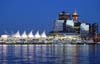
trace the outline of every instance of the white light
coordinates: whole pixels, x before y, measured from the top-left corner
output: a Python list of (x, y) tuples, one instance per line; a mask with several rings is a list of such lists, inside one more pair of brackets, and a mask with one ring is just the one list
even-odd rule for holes
[(28, 35), (29, 38), (34, 38), (34, 36), (32, 32), (32, 30)]
[(74, 25), (74, 24), (73, 20), (67, 20), (66, 25), (73, 27)]
[(16, 38), (21, 38), (20, 33), (18, 30), (15, 35), (12, 36)]
[(7, 39), (9, 35), (3, 34), (5, 35), (1, 35), (1, 38), (6, 39)]
[(21, 37), (23, 38), (27, 38), (27, 36), (26, 31), (24, 31)]
[(88, 31), (89, 29), (89, 25), (86, 25), (86, 23), (82, 23), (81, 25), (81, 29), (84, 30)]
[(39, 31), (37, 31), (34, 37), (36, 38), (40, 38), (41, 36), (40, 37)]
[(63, 26), (64, 20), (56, 20), (55, 25), (55, 29), (53, 30), (58, 31), (62, 31), (63, 30)]
[(46, 38), (47, 37), (45, 31), (41, 34), (42, 39), (43, 38)]

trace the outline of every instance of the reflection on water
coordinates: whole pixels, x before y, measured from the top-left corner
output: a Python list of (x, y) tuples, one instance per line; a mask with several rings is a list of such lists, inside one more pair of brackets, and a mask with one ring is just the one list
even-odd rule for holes
[(0, 45), (0, 64), (100, 64), (100, 52), (99, 48), (100, 50), (100, 45), (74, 45), (68, 44), (64, 45), (54, 44), (50, 45), (50, 44), (48, 45)]

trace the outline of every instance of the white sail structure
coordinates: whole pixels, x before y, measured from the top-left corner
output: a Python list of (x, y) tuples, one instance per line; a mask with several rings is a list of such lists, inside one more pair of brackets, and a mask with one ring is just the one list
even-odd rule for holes
[(41, 38), (47, 38), (47, 36), (44, 30), (42, 34), (41, 33)]
[(22, 39), (26, 39), (28, 37), (26, 33), (26, 32), (25, 30), (21, 36)]
[(41, 37), (39, 33), (39, 32), (38, 30), (34, 36), (36, 38), (40, 38)]
[(32, 31), (28, 34), (28, 38), (34, 38), (33, 32)]
[(16, 38), (21, 38), (20, 32), (18, 31), (12, 36)]

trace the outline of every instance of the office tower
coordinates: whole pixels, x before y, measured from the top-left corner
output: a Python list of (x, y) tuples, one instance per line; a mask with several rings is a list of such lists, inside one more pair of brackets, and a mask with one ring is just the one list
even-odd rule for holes
[(74, 23), (77, 23), (78, 21), (79, 16), (77, 12), (75, 11), (77, 10), (75, 10), (72, 16)]
[(98, 24), (97, 23), (93, 23), (92, 26), (92, 34), (93, 38), (96, 38), (98, 33)]
[(74, 21), (72, 20), (67, 20), (66, 25), (66, 32), (71, 33), (75, 32), (74, 31)]
[(59, 13), (59, 20), (64, 20), (63, 25), (63, 32), (66, 32), (66, 20), (69, 20), (70, 18), (70, 13), (62, 11), (63, 12)]
[(62, 11), (62, 12), (59, 13), (59, 20), (66, 20), (70, 19), (70, 13)]
[(80, 27), (81, 23), (79, 22), (75, 23), (74, 24), (74, 28), (75, 32), (79, 34), (80, 32)]
[(85, 23), (81, 23), (80, 28), (80, 33), (82, 38), (84, 38), (88, 37), (89, 33), (89, 25)]
[(63, 30), (63, 26), (64, 20), (56, 20), (54, 26), (54, 32), (62, 32)]

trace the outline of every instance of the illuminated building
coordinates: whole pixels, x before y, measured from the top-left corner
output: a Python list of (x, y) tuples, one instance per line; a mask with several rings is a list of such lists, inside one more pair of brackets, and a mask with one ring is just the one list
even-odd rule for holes
[(79, 17), (78, 13), (75, 11), (77, 10), (75, 10), (72, 16), (72, 18), (74, 22), (74, 29), (76, 33), (80, 33), (80, 24), (81, 24), (78, 19)]
[(79, 33), (80, 31), (80, 22), (78, 22), (78, 18), (79, 16), (77, 12), (75, 11), (72, 16), (73, 17), (72, 21), (71, 19), (70, 15), (71, 17), (70, 13), (66, 12), (63, 12), (59, 13), (59, 19), (55, 21), (54, 30), (54, 32), (59, 32), (68, 33), (72, 32), (73, 33), (74, 32)]
[(34, 37), (33, 32), (32, 34), (32, 30), (28, 35), (28, 39), (29, 38), (33, 39)]
[(28, 37), (26, 33), (26, 32), (25, 30), (21, 36), (22, 39), (26, 39)]
[(66, 32), (66, 24), (67, 20), (70, 20), (70, 13), (66, 12), (64, 12), (64, 11), (60, 13), (59, 16), (59, 20), (63, 20), (64, 21), (63, 24), (63, 32)]
[(93, 23), (92, 26), (92, 34), (93, 38), (97, 38), (98, 32), (98, 24), (97, 23)]
[(63, 31), (63, 26), (64, 20), (56, 20), (54, 30), (55, 32), (59, 32)]
[(38, 42), (42, 42), (40, 43), (47, 42), (45, 43), (49, 42), (53, 42), (58, 41), (68, 43), (82, 43), (83, 41), (87, 42), (87, 41), (91, 43), (93, 43), (93, 39), (97, 38), (95, 39), (97, 39), (98, 35), (98, 24), (96, 23), (93, 24), (87, 23), (84, 22), (84, 23), (78, 20), (79, 16), (77, 12), (75, 11), (71, 16), (70, 13), (66, 12), (62, 11), (64, 12), (59, 13), (59, 18), (56, 20), (55, 21), (53, 31), (48, 34), (50, 35), (46, 35), (45, 30), (44, 32), (40, 34), (38, 30), (33, 36), (33, 32), (32, 31), (28, 34), (27, 35), (25, 30), (21, 36), (19, 31), (16, 31), (18, 32), (12, 35), (12, 36), (4, 34), (5, 35), (1, 35), (1, 41), (2, 43), (2, 39), (6, 39), (6, 43), (8, 39), (9, 40), (11, 41), (12, 38), (12, 42), (28, 42), (28, 41), (33, 43), (33, 42), (37, 43)]
[(74, 21), (72, 20), (67, 20), (66, 25), (66, 33), (73, 33), (74, 31)]
[(41, 33), (41, 38), (47, 38), (47, 36), (44, 30), (42, 34)]
[(1, 38), (4, 40), (7, 40), (9, 36), (10, 35), (4, 34), (2, 36), (1, 34)]
[(67, 12), (61, 11), (63, 12), (59, 13), (59, 20), (66, 20), (70, 19), (70, 14)]
[(82, 23), (78, 22), (76, 23), (74, 23), (74, 29), (76, 33), (80, 33), (80, 24)]
[(39, 32), (38, 30), (34, 36), (36, 39), (40, 38), (41, 37), (39, 33)]
[(80, 33), (82, 38), (85, 38), (89, 36), (89, 25), (85, 23), (81, 23), (80, 28)]
[(78, 18), (79, 16), (77, 12), (76, 13), (76, 9), (72, 16), (73, 18), (74, 23), (77, 23), (78, 22)]
[(18, 31), (12, 36), (16, 38), (21, 38), (20, 32)]

